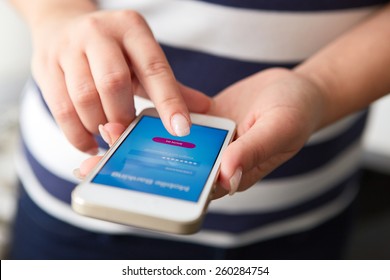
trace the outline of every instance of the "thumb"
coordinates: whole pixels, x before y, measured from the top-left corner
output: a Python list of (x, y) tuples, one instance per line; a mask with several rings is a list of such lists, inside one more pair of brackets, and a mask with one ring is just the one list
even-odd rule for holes
[(100, 133), (100, 134), (105, 142), (110, 146), (119, 138), (121, 134), (125, 131), (126, 127), (119, 123), (108, 123), (104, 125), (100, 124), (98, 128)]
[(92, 171), (93, 169), (98, 163), (101, 160), (102, 156), (94, 156), (85, 160), (81, 163), (80, 167), (74, 170), (73, 172), (76, 178), (77, 177), (79, 179), (84, 179), (88, 174), (88, 173)]
[[(122, 124), (116, 123), (108, 123), (104, 125), (99, 125), (99, 131), (101, 135), (105, 142), (110, 146), (118, 139), (120, 135), (124, 132), (125, 128)], [(80, 179), (83, 179), (98, 163), (101, 160), (102, 156), (94, 156), (85, 160), (81, 163), (80, 167), (74, 170), (73, 172), (76, 177)]]
[(232, 195), (237, 191), (242, 191), (248, 188), (256, 182), (261, 179), (296, 153), (300, 147), (293, 138), (290, 131), (286, 131), (285, 126), (281, 125), (276, 122), (257, 121), (251, 128), (244, 133), (235, 141), (230, 144), (222, 156), (221, 165), (221, 169), (219, 179), (219, 184)]

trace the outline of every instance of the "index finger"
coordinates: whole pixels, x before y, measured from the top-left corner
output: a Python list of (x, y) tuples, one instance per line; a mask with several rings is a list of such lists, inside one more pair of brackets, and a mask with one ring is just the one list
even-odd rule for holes
[(145, 22), (141, 18), (134, 27), (126, 33), (124, 40), (124, 46), (130, 59), (130, 62), (137, 77), (148, 95), (155, 105), (165, 127), (172, 135), (183, 136), (189, 134), (191, 123), (188, 110), (182, 96), (176, 80), (163, 51), (154, 37), (151, 31)]

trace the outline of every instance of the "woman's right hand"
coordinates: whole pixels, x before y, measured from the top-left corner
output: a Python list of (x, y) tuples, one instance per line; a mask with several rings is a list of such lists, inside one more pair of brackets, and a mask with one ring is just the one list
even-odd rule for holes
[(135, 11), (124, 10), (122, 11), (100, 11), (77, 14), (56, 15), (42, 21), (32, 29), (34, 51), (32, 65), (33, 74), (54, 117), (68, 139), (79, 150), (93, 154), (97, 152), (98, 146), (92, 134), (98, 133), (98, 125), (109, 122), (118, 123), (127, 126), (135, 116), (133, 96), (136, 94), (149, 97), (154, 103), (167, 130), (173, 135), (183, 136), (189, 133), (191, 123), (188, 111), (207, 112), (211, 102), (209, 98), (198, 92), (178, 84), (164, 54), (143, 17)]

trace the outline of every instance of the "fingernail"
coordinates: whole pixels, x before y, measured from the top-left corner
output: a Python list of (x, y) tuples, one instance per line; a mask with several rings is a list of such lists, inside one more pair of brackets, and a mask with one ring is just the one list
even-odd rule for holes
[(179, 114), (175, 114), (171, 119), (171, 123), (174, 133), (179, 137), (188, 135), (190, 132), (190, 125), (188, 121), (183, 115), (178, 113)]
[(231, 177), (229, 181), (230, 185), (230, 190), (229, 195), (233, 195), (237, 190), (240, 184), (240, 183), (242, 176), (242, 169), (240, 168), (238, 168), (234, 173), (232, 177)]
[(81, 179), (83, 179), (84, 176), (82, 176), (79, 168), (77, 168), (73, 170), (73, 174), (76, 178)]
[(104, 127), (104, 125), (100, 124), (98, 127), (99, 132), (104, 141), (109, 145), (111, 145), (111, 138), (108, 133)]

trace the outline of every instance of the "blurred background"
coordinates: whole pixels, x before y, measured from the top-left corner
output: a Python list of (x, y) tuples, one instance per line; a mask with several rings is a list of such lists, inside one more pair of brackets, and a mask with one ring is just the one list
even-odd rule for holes
[(5, 0), (0, 0), (0, 259), (3, 258), (9, 239), (8, 227), (14, 213), (15, 199), (15, 172), (13, 166), (13, 155), (17, 145), (18, 121), (18, 104), (20, 93), (29, 74), (29, 61), (31, 54), (31, 47), (28, 29), (18, 16)]
[[(374, 104), (364, 142), (364, 152), (362, 158), (363, 173), (362, 180), (362, 188), (357, 200), (357, 222), (354, 227), (345, 257), (347, 259), (390, 259), (390, 113), (390, 95)], [(5, 0), (0, 0), (0, 259), (3, 259), (9, 240), (9, 234), (8, 229), (14, 213), (16, 192), (15, 187), (16, 182), (13, 164), (13, 155), (17, 146), (18, 122), (18, 102), (22, 88), (30, 73), (29, 62), (31, 55), (31, 44), (27, 27)]]

